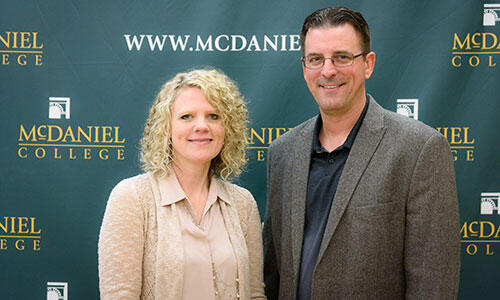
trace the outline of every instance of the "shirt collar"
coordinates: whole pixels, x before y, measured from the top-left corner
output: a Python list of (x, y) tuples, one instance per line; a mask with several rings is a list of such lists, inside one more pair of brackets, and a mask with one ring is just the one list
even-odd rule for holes
[[(351, 149), (362, 122), (366, 114), (368, 108), (369, 102), (369, 97), (366, 97), (366, 101), (362, 112), (360, 116), (355, 124), (351, 130), (343, 145), (340, 146), (335, 150), (344, 148)], [(322, 127), (322, 121), (321, 114), (319, 114), (315, 125), (313, 137), (312, 150), (312, 154), (316, 153), (329, 152), (325, 149), (324, 149), (319, 140), (319, 134)]]
[[(187, 197), (185, 193), (181, 187), (176, 176), (174, 172), (172, 172), (167, 176), (165, 176), (158, 179), (160, 195), (160, 206), (166, 206), (187, 199)], [(225, 202), (230, 205), (231, 204), (230, 199), (227, 194), (224, 184), (221, 179), (212, 176), (210, 180), (210, 184), (206, 207), (210, 207), (213, 203), (219, 199)]]

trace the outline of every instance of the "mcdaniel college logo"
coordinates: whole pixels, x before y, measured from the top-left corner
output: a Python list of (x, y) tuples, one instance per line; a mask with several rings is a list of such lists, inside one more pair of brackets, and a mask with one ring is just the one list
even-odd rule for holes
[(40, 251), (40, 244), (42, 231), (36, 217), (26, 216), (4, 216), (0, 218), (0, 254), (5, 251), (32, 251), (36, 252)]
[(40, 37), (38, 32), (8, 31), (0, 32), (0, 66), (32, 66), (39, 67), (43, 65), (44, 44)]
[(22, 159), (87, 160), (97, 159), (100, 160), (125, 160), (125, 148), (126, 138), (121, 135), (120, 126), (103, 124), (95, 125), (69, 125), (64, 121), (69, 121), (72, 113), (71, 108), (72, 99), (69, 97), (49, 97), (48, 108), (48, 120), (58, 121), (54, 123), (45, 123), (21, 124), (19, 127), (17, 157)]
[(495, 254), (495, 247), (500, 241), (500, 226), (497, 221), (500, 214), (498, 207), (500, 203), (500, 192), (483, 192), (478, 202), (478, 207), (480, 210), (480, 215), (479, 220), (465, 221), (460, 229), (461, 241), (466, 254), (470, 256), (481, 255), (491, 256)]
[(484, 8), (482, 12), (482, 24), (484, 27), (484, 32), (478, 32), (454, 33), (452, 40), (452, 54), (451, 63), (453, 67), (457, 68), (468, 67), (475, 68), (481, 66), (496, 67), (496, 59), (500, 53), (500, 40), (498, 34), (498, 29), (494, 32), (488, 32), (493, 30), (499, 21), (500, 9), (500, 3), (496, 4), (484, 4)]

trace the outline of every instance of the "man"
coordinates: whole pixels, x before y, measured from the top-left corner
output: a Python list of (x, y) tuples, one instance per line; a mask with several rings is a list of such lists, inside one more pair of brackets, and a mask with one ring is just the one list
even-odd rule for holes
[(318, 10), (306, 18), (301, 32), (302, 62), (305, 81), (319, 108), (320, 114), (296, 127), (272, 143), (268, 151), (268, 198), (264, 229), (266, 293), (269, 299), (451, 299), (457, 298), (459, 276), (459, 220), (454, 169), (450, 150), (446, 139), (435, 130), (419, 122), (383, 109), (365, 90), (365, 81), (372, 75), (376, 55), (371, 51), (368, 25), (361, 14), (345, 8), (336, 7)]

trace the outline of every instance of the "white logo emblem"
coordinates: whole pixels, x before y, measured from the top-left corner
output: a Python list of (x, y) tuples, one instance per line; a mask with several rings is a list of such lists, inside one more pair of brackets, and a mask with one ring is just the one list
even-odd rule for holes
[(61, 119), (62, 115), (64, 115), (66, 119), (70, 119), (70, 98), (68, 97), (49, 97), (49, 118), (52, 119)]
[(500, 20), (499, 16), (500, 12), (500, 4), (484, 4), (483, 19), (483, 26), (495, 26), (496, 22)]
[(397, 113), (414, 119), (418, 121), (418, 99), (397, 99)]
[(500, 200), (500, 193), (481, 193), (481, 203), (480, 214), (485, 215), (492, 215), (494, 210), (496, 210), (498, 215), (499, 213), (500, 215), (500, 211), (498, 207)]
[(47, 300), (68, 300), (68, 283), (66, 282), (47, 282)]

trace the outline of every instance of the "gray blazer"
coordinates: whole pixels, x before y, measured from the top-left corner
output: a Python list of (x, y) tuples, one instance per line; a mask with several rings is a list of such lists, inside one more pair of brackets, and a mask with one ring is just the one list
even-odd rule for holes
[[(445, 138), (435, 130), (422, 123), (386, 110), (380, 106), (369, 96), (370, 104), (343, 170), (333, 202), (313, 275), (312, 290), (312, 299), (457, 299), (460, 263), (459, 215), (453, 162), (449, 146)], [(295, 299), (300, 265), (304, 223), (306, 194), (315, 117), (299, 125), (272, 143), (268, 150), (267, 207), (264, 228), (265, 273), (266, 293), (269, 299)]]

